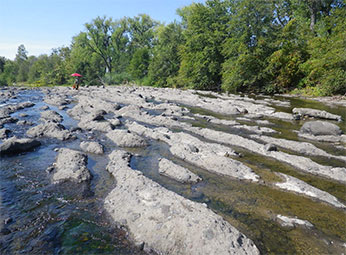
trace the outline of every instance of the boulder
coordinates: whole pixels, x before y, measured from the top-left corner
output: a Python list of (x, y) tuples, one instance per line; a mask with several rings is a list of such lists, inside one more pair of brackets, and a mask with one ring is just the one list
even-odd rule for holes
[(206, 207), (206, 205), (191, 201), (175, 193), (164, 188), (155, 182), (144, 176), (141, 172), (134, 170), (129, 167), (130, 154), (122, 151), (114, 151), (110, 156), (110, 161), (106, 169), (113, 174), (117, 182), (116, 186), (105, 199), (105, 208), (115, 222), (126, 227), (135, 243), (142, 246), (144, 250), (149, 252), (153, 250), (160, 254), (216, 254), (220, 255), (227, 254), (260, 254), (254, 243), (221, 217)]
[(106, 136), (116, 144), (121, 147), (127, 147), (131, 148), (138, 147), (146, 147), (147, 143), (144, 138), (127, 130), (123, 130), (117, 129), (111, 131), (106, 134)]
[(85, 152), (97, 154), (102, 154), (104, 153), (104, 149), (102, 145), (96, 142), (87, 142), (83, 141), (82, 143), (81, 141), (80, 148)]
[(193, 173), (189, 170), (181, 166), (174, 164), (172, 161), (162, 158), (160, 159), (159, 160), (159, 173), (175, 180), (182, 183), (196, 183), (202, 180), (200, 177)]
[(59, 150), (54, 167), (54, 173), (52, 177), (53, 183), (57, 183), (65, 181), (73, 181), (79, 183), (91, 180), (91, 175), (87, 167), (87, 159), (88, 161), (87, 155), (81, 152), (70, 149), (64, 148)]
[(109, 122), (105, 120), (103, 121), (96, 121), (90, 120), (87, 116), (86, 118), (81, 120), (78, 124), (78, 125), (81, 129), (88, 130), (93, 130), (103, 132), (108, 132), (114, 129), (114, 126)]
[(36, 126), (31, 128), (27, 131), (27, 135), (31, 137), (42, 137), (40, 136), (55, 138), (61, 140), (66, 140), (72, 137), (71, 133), (67, 130), (65, 128), (63, 125), (51, 122), (47, 122), (47, 123), (40, 124)]
[(57, 123), (59, 123), (63, 121), (63, 117), (58, 113), (56, 111), (50, 110), (45, 111), (41, 112), (41, 119), (43, 119), (45, 121), (51, 121)]
[(342, 117), (338, 115), (332, 114), (326, 111), (314, 109), (308, 108), (294, 108), (292, 111), (294, 114), (302, 116), (315, 117), (315, 118), (328, 119), (333, 120), (342, 121)]
[(30, 151), (42, 144), (38, 141), (33, 139), (24, 138), (20, 139), (13, 137), (4, 141), (0, 146), (0, 153), (1, 155), (6, 154), (17, 154), (23, 152)]
[(311, 121), (304, 123), (300, 130), (300, 133), (313, 135), (316, 136), (323, 136), (328, 135), (339, 136), (342, 134), (342, 130), (336, 125), (332, 123), (324, 121)]

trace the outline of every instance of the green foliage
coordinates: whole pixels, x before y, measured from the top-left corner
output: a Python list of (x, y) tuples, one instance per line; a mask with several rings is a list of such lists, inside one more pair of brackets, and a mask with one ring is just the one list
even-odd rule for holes
[(258, 0), (244, 0), (236, 5), (233, 16), (228, 24), (230, 35), (223, 44), (223, 52), (225, 59), (222, 72), (223, 84), (222, 88), (227, 91), (235, 92), (238, 91), (260, 91), (266, 82), (263, 70), (268, 66), (268, 57), (272, 54), (274, 46), (273, 42), (276, 38), (276, 28), (282, 24), (273, 24), (273, 16), (275, 12), (274, 5), (269, 1), (265, 2)]
[(346, 22), (345, 18), (346, 12), (346, 8), (335, 10), (334, 15), (329, 17), (326, 21), (332, 25), (324, 27), (319, 31), (321, 35), (310, 39), (308, 50), (311, 56), (301, 67), (305, 75), (303, 82), (304, 85), (308, 87), (318, 87), (320, 95), (346, 94)]
[(15, 83), (17, 74), (18, 72), (18, 68), (14, 61), (6, 60), (4, 65), (3, 66), (3, 70), (0, 74), (0, 85), (12, 85)]
[(155, 45), (153, 49), (153, 57), (151, 61), (149, 66), (148, 77), (148, 85), (153, 85), (161, 87), (170, 86), (169, 81), (172, 81), (173, 78), (177, 76), (180, 66), (180, 60), (179, 51), (180, 47), (184, 44), (184, 38), (182, 33), (183, 29), (181, 25), (175, 22), (167, 25), (159, 27), (156, 34), (156, 41)]
[(0, 85), (33, 84), (38, 86), (72, 84), (73, 80), (70, 74), (76, 72), (83, 74), (83, 85), (102, 84), (118, 84), (132, 82), (144, 85), (201, 89), (206, 90), (239, 92), (284, 93), (291, 92), (318, 95), (346, 94), (346, 6), (343, 0), (281, 0), (273, 1), (251, 0), (206, 0), (205, 3), (194, 3), (177, 11), (183, 21), (163, 25), (143, 13), (132, 18), (125, 17), (119, 20), (105, 17), (98, 17), (85, 25), (85, 30), (73, 37), (71, 46), (54, 49), (51, 54), (36, 57), (28, 55), (24, 45), (19, 46), (15, 60), (10, 60), (0, 57)]
[(114, 85), (127, 84), (128, 82), (132, 80), (132, 76), (128, 73), (127, 72), (124, 72), (120, 73), (107, 73), (104, 78), (104, 82), (109, 85)]
[(268, 57), (268, 64), (264, 71), (265, 73), (267, 82), (263, 91), (269, 94), (278, 93), (285, 93), (297, 87), (304, 75), (300, 68), (300, 66), (308, 59), (307, 46), (305, 40), (301, 40), (295, 31), (299, 31), (297, 22), (294, 18), (284, 27), (278, 37), (277, 41), (275, 42), (277, 50), (273, 52), (271, 56)]
[(228, 35), (227, 30), (227, 24), (231, 18), (229, 13), (230, 1), (210, 0), (204, 5), (199, 3), (193, 4), (180, 11), (186, 27), (184, 34), (186, 42), (181, 48), (181, 62), (178, 81), (181, 85), (197, 89), (212, 90), (219, 90), (221, 86), (221, 70), (224, 59), (222, 52), (222, 43)]
[(147, 75), (148, 71), (149, 63), (150, 59), (149, 52), (147, 48), (139, 48), (134, 53), (129, 66), (129, 72), (135, 80), (136, 79), (141, 79), (145, 77)]

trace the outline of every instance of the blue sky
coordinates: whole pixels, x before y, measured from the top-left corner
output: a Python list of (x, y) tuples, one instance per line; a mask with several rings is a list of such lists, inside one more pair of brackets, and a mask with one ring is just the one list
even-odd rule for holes
[(24, 44), (29, 55), (39, 55), (45, 53), (50, 53), (52, 48), (70, 45), (72, 37), (84, 30), (84, 24), (90, 22), (96, 17), (105, 15), (114, 19), (119, 19), (125, 16), (132, 17), (142, 13), (148, 14), (155, 20), (167, 23), (180, 18), (176, 14), (177, 9), (195, 2), (204, 2), (204, 0), (0, 0), (0, 55), (13, 60), (20, 44)]

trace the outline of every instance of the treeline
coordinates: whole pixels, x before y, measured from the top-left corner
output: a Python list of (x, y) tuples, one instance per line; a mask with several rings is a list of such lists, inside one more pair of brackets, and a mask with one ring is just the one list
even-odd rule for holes
[(119, 20), (105, 17), (98, 17), (85, 25), (85, 30), (74, 37), (70, 46), (54, 49), (50, 55), (28, 56), (24, 45), (20, 45), (14, 62), (0, 56), (0, 85), (27, 83), (39, 85), (57, 85), (71, 82), (70, 74), (76, 72), (83, 74), (83, 84), (118, 84), (126, 82), (163, 87), (180, 87), (206, 90), (238, 92), (283, 93), (296, 90), (314, 95), (346, 94), (346, 4), (341, 0), (208, 0), (204, 4), (194, 3), (177, 11), (181, 18), (181, 22), (162, 24), (147, 15), (141, 15), (131, 18), (125, 17)]

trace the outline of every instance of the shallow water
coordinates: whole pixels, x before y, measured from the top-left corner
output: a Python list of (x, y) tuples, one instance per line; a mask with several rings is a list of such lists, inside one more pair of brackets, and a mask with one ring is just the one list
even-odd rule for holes
[[(126, 232), (114, 226), (109, 220), (108, 216), (103, 209), (103, 200), (115, 185), (114, 179), (106, 170), (107, 159), (96, 155), (89, 155), (88, 166), (93, 176), (89, 189), (86, 185), (80, 185), (66, 182), (58, 185), (53, 185), (46, 170), (55, 160), (56, 153), (53, 149), (63, 147), (78, 148), (78, 142), (63, 142), (52, 139), (41, 139), (42, 144), (37, 150), (14, 157), (0, 156), (0, 227), (6, 228), (7, 234), (0, 234), (0, 254), (144, 254), (127, 239)], [(40, 108), (45, 104), (42, 100), (43, 94), (38, 91), (22, 91), (15, 100), (11, 100), (11, 104), (22, 100), (33, 101), (36, 105), (13, 114), (16, 118), (29, 119), (33, 122), (39, 120)], [(77, 122), (69, 117), (64, 111), (60, 111), (56, 107), (49, 105), (50, 109), (58, 111), (64, 118), (63, 124), (68, 128), (74, 126)], [(23, 136), (28, 127), (21, 127), (11, 124), (6, 126), (16, 135)], [(19, 113), (28, 113), (28, 117), (19, 118)], [(3, 226), (4, 219), (10, 222)]]
[[(346, 202), (346, 192), (345, 185), (323, 178), (303, 173), (286, 164), (260, 156), (237, 147), (231, 147), (244, 156), (236, 159), (249, 166), (263, 179), (264, 183), (260, 184), (251, 183), (217, 175), (187, 163), (174, 157), (170, 152), (167, 144), (148, 139), (150, 145), (144, 149), (127, 149), (134, 155), (131, 160), (131, 167), (142, 172), (148, 177), (159, 183), (166, 188), (194, 201), (205, 203), (214, 211), (222, 216), (256, 243), (262, 254), (341, 254), (345, 252), (346, 234), (346, 215), (344, 211), (318, 201), (274, 188), (273, 183), (281, 180), (274, 172), (281, 172), (298, 178), (337, 197), (341, 202)], [(0, 222), (10, 218), (10, 222), (1, 227), (7, 228), (10, 233), (0, 234), (0, 254), (143, 254), (128, 239), (126, 232), (114, 226), (103, 209), (103, 200), (116, 184), (114, 179), (106, 170), (107, 160), (106, 156), (89, 155), (88, 166), (94, 176), (89, 186), (66, 183), (59, 185), (51, 185), (50, 176), (45, 170), (55, 161), (56, 153), (53, 149), (64, 147), (78, 149), (79, 141), (95, 137), (105, 145), (106, 155), (117, 148), (100, 133), (79, 132), (75, 141), (58, 141), (54, 139), (41, 139), (42, 144), (37, 150), (14, 157), (0, 157)], [(158, 174), (158, 160), (161, 156), (189, 169), (203, 178), (202, 182), (193, 185), (182, 184)], [(20, 91), (16, 99), (10, 101), (13, 103), (30, 100), (37, 104), (33, 107), (22, 110), (12, 116), (37, 122), (41, 107), (46, 104), (42, 101), (43, 95), (39, 90)], [(304, 121), (282, 121), (267, 119), (275, 125), (268, 126), (280, 132), (275, 137), (302, 141), (293, 130), (298, 130)], [(318, 107), (337, 114), (346, 111), (345, 107), (330, 108), (320, 103), (307, 100), (283, 98), (291, 103), (291, 107), (274, 107), (280, 110), (289, 112), (294, 107)], [(296, 227), (290, 228), (281, 226), (275, 216), (279, 214), (307, 220), (313, 224), (314, 228)], [(197, 118), (191, 124), (240, 135), (247, 137), (249, 133), (220, 125), (212, 125), (204, 120)], [(202, 109), (189, 107), (191, 112), (209, 115), (222, 119), (234, 120), (236, 116), (229, 116), (218, 114)], [(335, 155), (343, 155), (344, 151), (330, 144), (311, 142), (317, 146)], [(60, 113), (65, 118), (63, 123), (68, 129), (73, 127), (78, 123), (69, 117), (66, 112), (49, 105), (51, 109)], [(22, 136), (29, 127), (6, 124), (15, 135)], [(341, 162), (320, 158), (316, 161), (322, 164), (340, 166)], [(153, 115), (161, 114), (161, 111), (148, 111)], [(20, 113), (27, 113), (28, 117), (19, 117)], [(343, 127), (345, 122), (337, 124)]]

